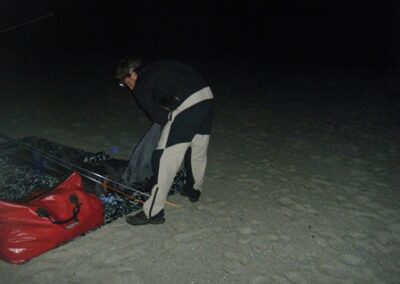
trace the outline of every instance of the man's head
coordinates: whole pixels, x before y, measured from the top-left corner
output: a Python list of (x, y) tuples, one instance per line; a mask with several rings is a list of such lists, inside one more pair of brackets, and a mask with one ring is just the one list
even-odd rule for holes
[(132, 90), (134, 89), (137, 78), (137, 71), (140, 67), (141, 66), (141, 62), (139, 59), (135, 58), (126, 58), (122, 60), (121, 60), (118, 65), (115, 71), (115, 77), (122, 86), (125, 86)]

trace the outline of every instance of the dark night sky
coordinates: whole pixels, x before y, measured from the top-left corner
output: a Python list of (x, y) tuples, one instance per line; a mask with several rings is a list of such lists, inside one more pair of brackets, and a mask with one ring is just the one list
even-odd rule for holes
[(334, 62), (353, 64), (392, 64), (398, 61), (396, 39), (398, 35), (398, 15), (400, 11), (394, 1), (243, 1), (233, 4), (233, 1), (109, 1), (105, 3), (94, 1), (43, 1), (3, 0), (1, 6), (0, 28), (3, 29), (54, 11), (56, 16), (0, 35), (0, 40), (5, 46), (24, 48), (52, 50), (67, 50), (81, 54), (92, 52), (105, 52), (126, 54), (134, 52), (146, 56), (152, 55), (170, 57), (182, 55), (187, 56), (211, 58), (261, 58), (267, 60), (327, 64)]

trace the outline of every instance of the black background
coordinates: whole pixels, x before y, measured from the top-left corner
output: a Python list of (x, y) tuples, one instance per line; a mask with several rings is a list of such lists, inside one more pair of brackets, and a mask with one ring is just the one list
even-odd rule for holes
[(3, 47), (23, 50), (42, 51), (50, 55), (65, 52), (79, 56), (98, 52), (123, 56), (130, 54), (151, 57), (176, 57), (257, 59), (266, 62), (287, 62), (296, 64), (394, 66), (399, 62), (397, 39), (399, 34), (399, 5), (394, 1), (221, 1), (108, 1), (104, 2), (92, 1), (38, 1), (9, 0), (1, 2), (0, 30), (20, 24), (52, 12), (54, 16), (0, 34), (0, 41)]

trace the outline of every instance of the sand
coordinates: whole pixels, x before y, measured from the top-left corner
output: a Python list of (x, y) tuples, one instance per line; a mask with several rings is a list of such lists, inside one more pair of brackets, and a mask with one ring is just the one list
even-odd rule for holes
[[(0, 262), (0, 283), (290, 283), (398, 283), (400, 272), (400, 165), (398, 104), (391, 98), (386, 75), (366, 74), (354, 69), (325, 69), (313, 66), (289, 69), (274, 67), (262, 68), (255, 64), (246, 72), (247, 65), (236, 68), (218, 60), (206, 62), (186, 59), (205, 75), (216, 95), (216, 114), (210, 147), (206, 181), (201, 201), (193, 204), (179, 195), (170, 198), (182, 208), (165, 207), (167, 222), (163, 225), (135, 227), (126, 224), (123, 218), (42, 255), (21, 266)], [(1, 76), (1, 113), (0, 132), (16, 138), (33, 135), (88, 151), (107, 151), (117, 158), (128, 158), (132, 149), (150, 123), (126, 92), (115, 87), (107, 70), (99, 68), (70, 72), (60, 67), (35, 67), (36, 59), (32, 59), (28, 70), (15, 66), (7, 70), (7, 76)], [(108, 61), (100, 56), (97, 62)]]

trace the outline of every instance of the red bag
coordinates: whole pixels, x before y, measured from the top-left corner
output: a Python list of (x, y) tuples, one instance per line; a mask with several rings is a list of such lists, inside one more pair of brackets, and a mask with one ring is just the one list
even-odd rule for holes
[(84, 192), (80, 175), (78, 173), (74, 173), (61, 184), (51, 191), (36, 197), (27, 202), (15, 203), (0, 201), (0, 259), (13, 263), (23, 263), (43, 253), (69, 241), (86, 232), (102, 225), (104, 221), (103, 212), (103, 206), (100, 200), (95, 195)]

